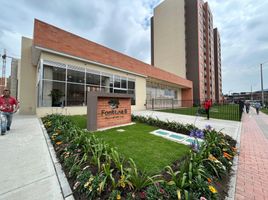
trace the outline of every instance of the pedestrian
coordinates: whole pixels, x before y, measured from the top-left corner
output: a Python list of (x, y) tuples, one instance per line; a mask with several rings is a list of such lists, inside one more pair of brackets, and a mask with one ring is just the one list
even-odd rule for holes
[(3, 93), (3, 94), (0, 98), (0, 109), (3, 115), (6, 117), (7, 121), (7, 125), (6, 130), (9, 131), (11, 126), (13, 114), (14, 113), (18, 110), (18, 102), (14, 97), (10, 96), (10, 90), (8, 88), (4, 88)]
[(239, 111), (240, 117), (241, 119), (244, 108), (244, 101), (243, 100), (239, 100)]
[(259, 102), (256, 102), (255, 107), (257, 114), (259, 114), (259, 110), (261, 106)]
[(249, 113), (250, 105), (249, 101), (246, 101), (245, 105), (246, 107), (246, 113), (248, 114)]
[(207, 115), (207, 119), (209, 120), (209, 112), (210, 108), (212, 105), (212, 99), (210, 100), (211, 99), (206, 99), (204, 103), (204, 107)]

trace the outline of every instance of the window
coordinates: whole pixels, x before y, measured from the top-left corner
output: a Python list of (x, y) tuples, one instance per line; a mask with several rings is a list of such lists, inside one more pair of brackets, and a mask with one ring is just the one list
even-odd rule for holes
[(114, 87), (117, 88), (121, 88), (121, 81), (119, 76), (114, 76)]
[(39, 81), (37, 85), (38, 87), (38, 106), (46, 107), (59, 106), (82, 106), (86, 105), (86, 91), (101, 91), (113, 93), (132, 94), (134, 95), (131, 101), (132, 105), (135, 105), (135, 80), (133, 79), (129, 79), (126, 77), (104, 73), (81, 67), (63, 64), (50, 61), (44, 61), (44, 65), (39, 68), (44, 71), (38, 70), (38, 77)]
[(43, 70), (43, 79), (52, 80), (65, 81), (66, 77), (66, 68), (55, 67), (46, 65), (44, 65)]
[(128, 89), (133, 89), (134, 91), (135, 87), (135, 81), (131, 79), (129, 79), (128, 82)]
[(136, 105), (135, 92), (135, 90), (128, 90), (127, 93), (133, 95), (133, 97), (131, 99), (131, 105)]
[(65, 83), (63, 82), (59, 82), (43, 80), (43, 88), (40, 102), (42, 106), (47, 107), (57, 107), (64, 106), (65, 104)]
[(126, 78), (122, 78), (121, 76), (121, 88), (125, 88), (126, 90), (127, 86), (127, 79)]
[(100, 83), (100, 75), (91, 73), (86, 73), (86, 84), (94, 85), (98, 85), (99, 87)]
[(85, 104), (85, 88), (84, 84), (78, 84), (68, 83), (67, 86), (67, 106), (84, 106)]
[(77, 71), (72, 69), (68, 69), (67, 72), (67, 81), (70, 82), (78, 83), (83, 84), (85, 83), (85, 72)]

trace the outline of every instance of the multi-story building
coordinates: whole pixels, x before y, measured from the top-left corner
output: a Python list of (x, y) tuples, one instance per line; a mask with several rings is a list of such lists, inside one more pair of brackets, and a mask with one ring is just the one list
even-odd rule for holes
[(221, 102), (222, 98), (222, 82), (221, 65), (221, 49), (220, 36), (217, 28), (215, 28), (214, 31), (214, 56), (215, 62), (214, 60), (215, 72), (215, 92), (216, 100), (217, 102)]
[[(207, 2), (206, 3), (202, 0), (187, 0), (183, 1), (179, 0), (166, 0), (154, 9), (154, 15), (152, 19), (152, 65), (159, 67), (166, 67), (164, 69), (168, 71), (184, 77), (193, 82), (193, 97), (195, 102), (198, 103), (202, 102), (206, 98), (212, 99), (214, 101), (219, 100), (216, 97), (216, 91), (221, 91), (221, 81), (217, 81), (218, 85), (216, 90), (216, 79), (220, 75), (215, 75), (216, 71), (215, 72), (213, 25), (213, 18), (212, 13)], [(219, 67), (217, 73), (221, 74)], [(220, 56), (216, 59), (220, 60)]]
[[(87, 114), (87, 95), (88, 91), (98, 91), (106, 93), (124, 94), (128, 94), (132, 95), (131, 110), (143, 110), (147, 108), (151, 101), (155, 103), (155, 99), (160, 98), (176, 100), (180, 106), (192, 106), (192, 101), (187, 102), (184, 100), (192, 100), (192, 82), (185, 78), (142, 62), (138, 60), (93, 42), (85, 39), (39, 20), (35, 20), (33, 39), (22, 37), (21, 58), (18, 69), (18, 98), (20, 101), (20, 113), (25, 114), (35, 114), (42, 116), (51, 113), (59, 112), (69, 114)], [(174, 105), (172, 101), (169, 105)]]

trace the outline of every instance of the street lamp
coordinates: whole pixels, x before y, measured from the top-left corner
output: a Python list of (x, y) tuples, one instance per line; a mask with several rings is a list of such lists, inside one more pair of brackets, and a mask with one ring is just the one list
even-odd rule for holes
[(263, 64), (268, 63), (268, 61), (261, 63), (260, 66), (261, 80), (261, 94), (262, 106), (264, 106), (264, 97), (263, 82), (263, 73), (262, 68)]

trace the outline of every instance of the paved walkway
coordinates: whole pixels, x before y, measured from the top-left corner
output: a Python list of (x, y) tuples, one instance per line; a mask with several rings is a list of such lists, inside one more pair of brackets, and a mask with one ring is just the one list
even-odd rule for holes
[(240, 200), (268, 200), (268, 115), (261, 113), (258, 116), (255, 111), (256, 110), (251, 109), (249, 114), (244, 114), (242, 120), (243, 124), (242, 127), (240, 147), (240, 151), (238, 168), (236, 184), (236, 192), (235, 199)]
[(185, 124), (193, 124), (198, 127), (198, 128), (203, 129), (208, 125), (212, 126), (214, 128), (219, 131), (221, 130), (224, 133), (230, 135), (233, 139), (237, 140), (239, 137), (241, 125), (241, 122), (224, 120), (210, 118), (210, 120), (207, 120), (206, 117), (183, 115), (178, 114), (161, 112), (155, 111), (145, 110), (147, 111), (137, 111), (133, 112), (133, 115), (137, 115), (142, 116), (157, 118), (164, 121), (174, 121)]
[[(0, 136), (0, 200), (59, 200), (63, 199), (62, 189), (59, 183), (53, 162), (53, 156), (51, 157), (48, 149), (53, 147), (48, 147), (37, 116), (29, 116), (15, 115), (11, 130), (6, 136)], [(268, 200), (268, 115), (261, 113), (258, 116), (252, 108), (249, 114), (244, 114), (243, 118), (240, 147), (240, 151), (236, 183), (235, 198), (233, 199), (240, 200), (244, 199), (251, 200)], [(208, 120), (202, 117), (197, 117), (167, 113), (152, 111), (140, 111), (133, 114), (136, 115), (149, 116), (163, 120), (175, 121), (183, 123), (194, 123), (198, 128), (203, 128), (208, 124), (217, 129), (222, 131), (236, 139), (240, 139), (241, 122), (212, 119)]]
[(49, 155), (48, 147), (37, 117), (35, 116), (29, 116), (15, 115), (13, 121), (11, 131), (6, 135), (0, 137), (0, 200), (61, 200), (63, 197), (50, 154)]

